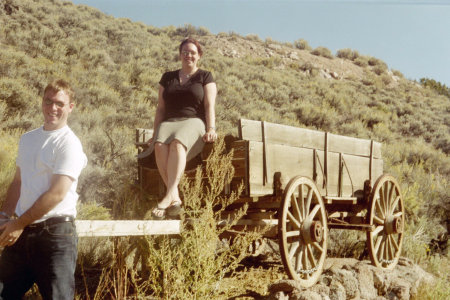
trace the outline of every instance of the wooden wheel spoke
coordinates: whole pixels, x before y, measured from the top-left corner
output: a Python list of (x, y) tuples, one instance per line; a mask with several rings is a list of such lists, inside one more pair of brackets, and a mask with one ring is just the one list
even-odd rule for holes
[(393, 202), (390, 209), (390, 214), (393, 214), (395, 212), (395, 208), (396, 208), (401, 198), (400, 195), (397, 195), (397, 196)]
[(320, 256), (323, 252), (323, 249), (321, 245), (317, 242), (313, 242), (312, 244), (314, 247), (315, 248), (319, 251), (320, 251)]
[(290, 249), (289, 248), (289, 253), (288, 255), (290, 261), (294, 256), (296, 253), (300, 243), (298, 242), (294, 242), (296, 243), (292, 243)]
[(394, 236), (391, 235), (390, 238), (391, 236), (392, 243), (395, 249), (395, 252), (398, 252), (399, 248), (398, 244), (394, 237)]
[(320, 209), (320, 205), (318, 204), (317, 203), (308, 215), (307, 218), (312, 221), (317, 213)]
[(302, 261), (303, 265), (303, 269), (308, 269), (308, 262), (307, 264), (308, 259), (307, 256), (308, 252), (306, 250), (306, 246), (304, 245), (302, 245), (302, 252), (304, 252), (303, 255), (303, 259)]
[(295, 258), (296, 259), (295, 264), (295, 269), (297, 273), (301, 269), (303, 265), (302, 260), (303, 262), (304, 253), (303, 248), (302, 250), (303, 246), (302, 244), (301, 247), (297, 250), (297, 254)]
[(375, 253), (378, 253), (379, 248), (383, 239), (383, 236), (379, 236), (376, 238), (376, 242), (374, 247)]
[(375, 222), (376, 223), (379, 225), (384, 225), (384, 220), (379, 217), (375, 215), (374, 214), (373, 219)]
[(398, 212), (393, 214), (394, 217), (401, 217), (403, 214), (403, 212), (401, 211)]
[(384, 250), (384, 254), (383, 258), (387, 260), (391, 259), (390, 258), (389, 244), (389, 240), (388, 236), (385, 237)]
[(300, 234), (300, 230), (293, 230), (295, 231), (290, 231), (286, 232), (286, 238), (295, 237), (299, 237), (301, 233)]
[[(293, 193), (291, 199), (291, 203), (293, 203), (294, 204), (290, 206), (293, 207), (294, 212), (298, 217), (298, 219), (300, 222), (303, 221), (304, 218), (303, 217), (301, 214), (298, 204), (298, 200), (295, 197)], [(300, 200), (301, 202), (301, 198), (299, 197)]]
[(386, 202), (387, 213), (389, 213), (391, 206), (392, 203), (391, 202), (393, 193), (395, 189), (395, 185), (391, 183), (390, 186), (390, 190), (389, 187), (389, 183), (391, 182), (387, 182), (388, 189), (387, 204)]
[(385, 184), (383, 186), (383, 206), (385, 214), (387, 215), (389, 199), (388, 197), (389, 189), (389, 182), (385, 182)]
[(379, 261), (383, 259), (384, 255), (385, 245), (386, 241), (385, 236), (382, 236), (381, 243), (380, 248), (379, 246), (379, 251), (377, 252), (378, 254), (378, 259)]
[(391, 235), (389, 235), (389, 240), (388, 238), (389, 243), (389, 247), (390, 259), (394, 259), (395, 257), (396, 251), (394, 249), (393, 240)]
[(384, 226), (377, 226), (376, 228), (372, 233), (374, 237), (378, 235), (384, 228)]
[[(382, 216), (384, 218), (385, 218), (385, 214), (381, 206), (381, 198), (379, 198), (375, 200), (376, 208)], [(375, 215), (375, 212), (374, 213)]]
[(384, 206), (385, 202), (384, 191), (384, 186), (381, 186), (378, 192), (379, 199), (378, 197), (377, 201), (379, 201), (379, 205), (382, 213), (385, 214)]
[(317, 264), (317, 262), (315, 258), (310, 244), (308, 244), (307, 247), (307, 251), (310, 255), (310, 259), (311, 267), (314, 268)]
[(303, 193), (303, 184), (300, 184), (298, 188), (298, 190), (299, 196), (298, 196), (300, 203), (300, 210), (302, 219), (304, 219), (306, 217), (305, 214), (304, 202)]
[(301, 228), (301, 223), (294, 217), (290, 211), (287, 211), (287, 216), (290, 221), (299, 229)]
[(311, 202), (313, 194), (313, 190), (311, 188), (308, 193), (305, 207), (305, 211), (308, 212), (311, 205)]

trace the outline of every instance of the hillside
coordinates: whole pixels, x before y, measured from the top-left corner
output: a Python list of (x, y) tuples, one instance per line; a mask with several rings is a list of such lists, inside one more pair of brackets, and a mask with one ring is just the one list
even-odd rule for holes
[(68, 1), (48, 0), (0, 0), (0, 203), (3, 199), (14, 169), (18, 138), (21, 133), (41, 125), (40, 98), (47, 82), (56, 77), (67, 78), (76, 88), (77, 106), (68, 122), (82, 142), (90, 163), (79, 180), (80, 218), (113, 218), (120, 219), (143, 218), (145, 211), (136, 207), (144, 204), (131, 202), (130, 191), (136, 178), (134, 136), (134, 128), (151, 128), (157, 101), (158, 82), (163, 72), (178, 68), (177, 45), (186, 36), (195, 36), (206, 48), (200, 67), (212, 71), (218, 85), (217, 126), (220, 134), (237, 134), (237, 120), (244, 118), (317, 129), (350, 136), (373, 139), (383, 143), (384, 169), (400, 181), (404, 195), (408, 223), (403, 255), (445, 273), (449, 271), (436, 268), (442, 258), (445, 266), (448, 256), (431, 261), (429, 257), (435, 254), (429, 246), (431, 239), (450, 231), (450, 203), (448, 183), (450, 176), (450, 99), (402, 75), (400, 70), (390, 70), (386, 64), (377, 58), (360, 55), (354, 50), (344, 49), (335, 54), (324, 48), (310, 49), (306, 41), (300, 40), (292, 44), (260, 39), (256, 36), (243, 37), (233, 33), (210, 34), (207, 29), (190, 26), (157, 28), (125, 19), (116, 19), (88, 6), (77, 6)]

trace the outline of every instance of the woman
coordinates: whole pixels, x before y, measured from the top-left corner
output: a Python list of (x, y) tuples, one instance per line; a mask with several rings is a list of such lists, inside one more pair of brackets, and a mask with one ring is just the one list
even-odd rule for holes
[(216, 85), (210, 72), (198, 68), (198, 63), (203, 53), (201, 46), (195, 39), (187, 38), (180, 43), (179, 54), (181, 62), (181, 69), (164, 73), (160, 81), (158, 101), (154, 123), (155, 132), (149, 142), (154, 144), (154, 148), (157, 166), (160, 174), (167, 188), (165, 196), (152, 211), (153, 219), (163, 219), (166, 215), (175, 216), (179, 214), (182, 202), (179, 195), (178, 185), (188, 160), (194, 157), (201, 152), (205, 142), (213, 142), (217, 137), (215, 130), (215, 102), (217, 91)]

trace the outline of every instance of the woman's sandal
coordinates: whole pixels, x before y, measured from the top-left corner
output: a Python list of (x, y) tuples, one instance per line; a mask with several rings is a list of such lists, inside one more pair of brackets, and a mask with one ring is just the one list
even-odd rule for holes
[(173, 204), (166, 208), (166, 216), (168, 217), (175, 218), (179, 218), (180, 214), (182, 211), (181, 202), (175, 202), (177, 203)]
[[(154, 221), (155, 220), (163, 220), (165, 219), (167, 214), (167, 209), (169, 208), (160, 208), (157, 206), (152, 210), (151, 215)], [(158, 211), (163, 212), (162, 215), (159, 215), (155, 214), (155, 211)]]

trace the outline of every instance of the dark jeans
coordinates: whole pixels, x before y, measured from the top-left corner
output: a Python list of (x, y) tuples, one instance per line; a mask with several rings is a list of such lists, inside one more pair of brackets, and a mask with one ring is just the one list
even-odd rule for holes
[(5, 247), (0, 257), (0, 300), (21, 299), (26, 292), (32, 287), (33, 283), (37, 283), (38, 287), (43, 299), (55, 299), (59, 300), (64, 299), (74, 300), (75, 285), (74, 274), (76, 265), (77, 253), (77, 238), (75, 226), (73, 222), (64, 222), (38, 228), (26, 228), (15, 244), (10, 247)]

